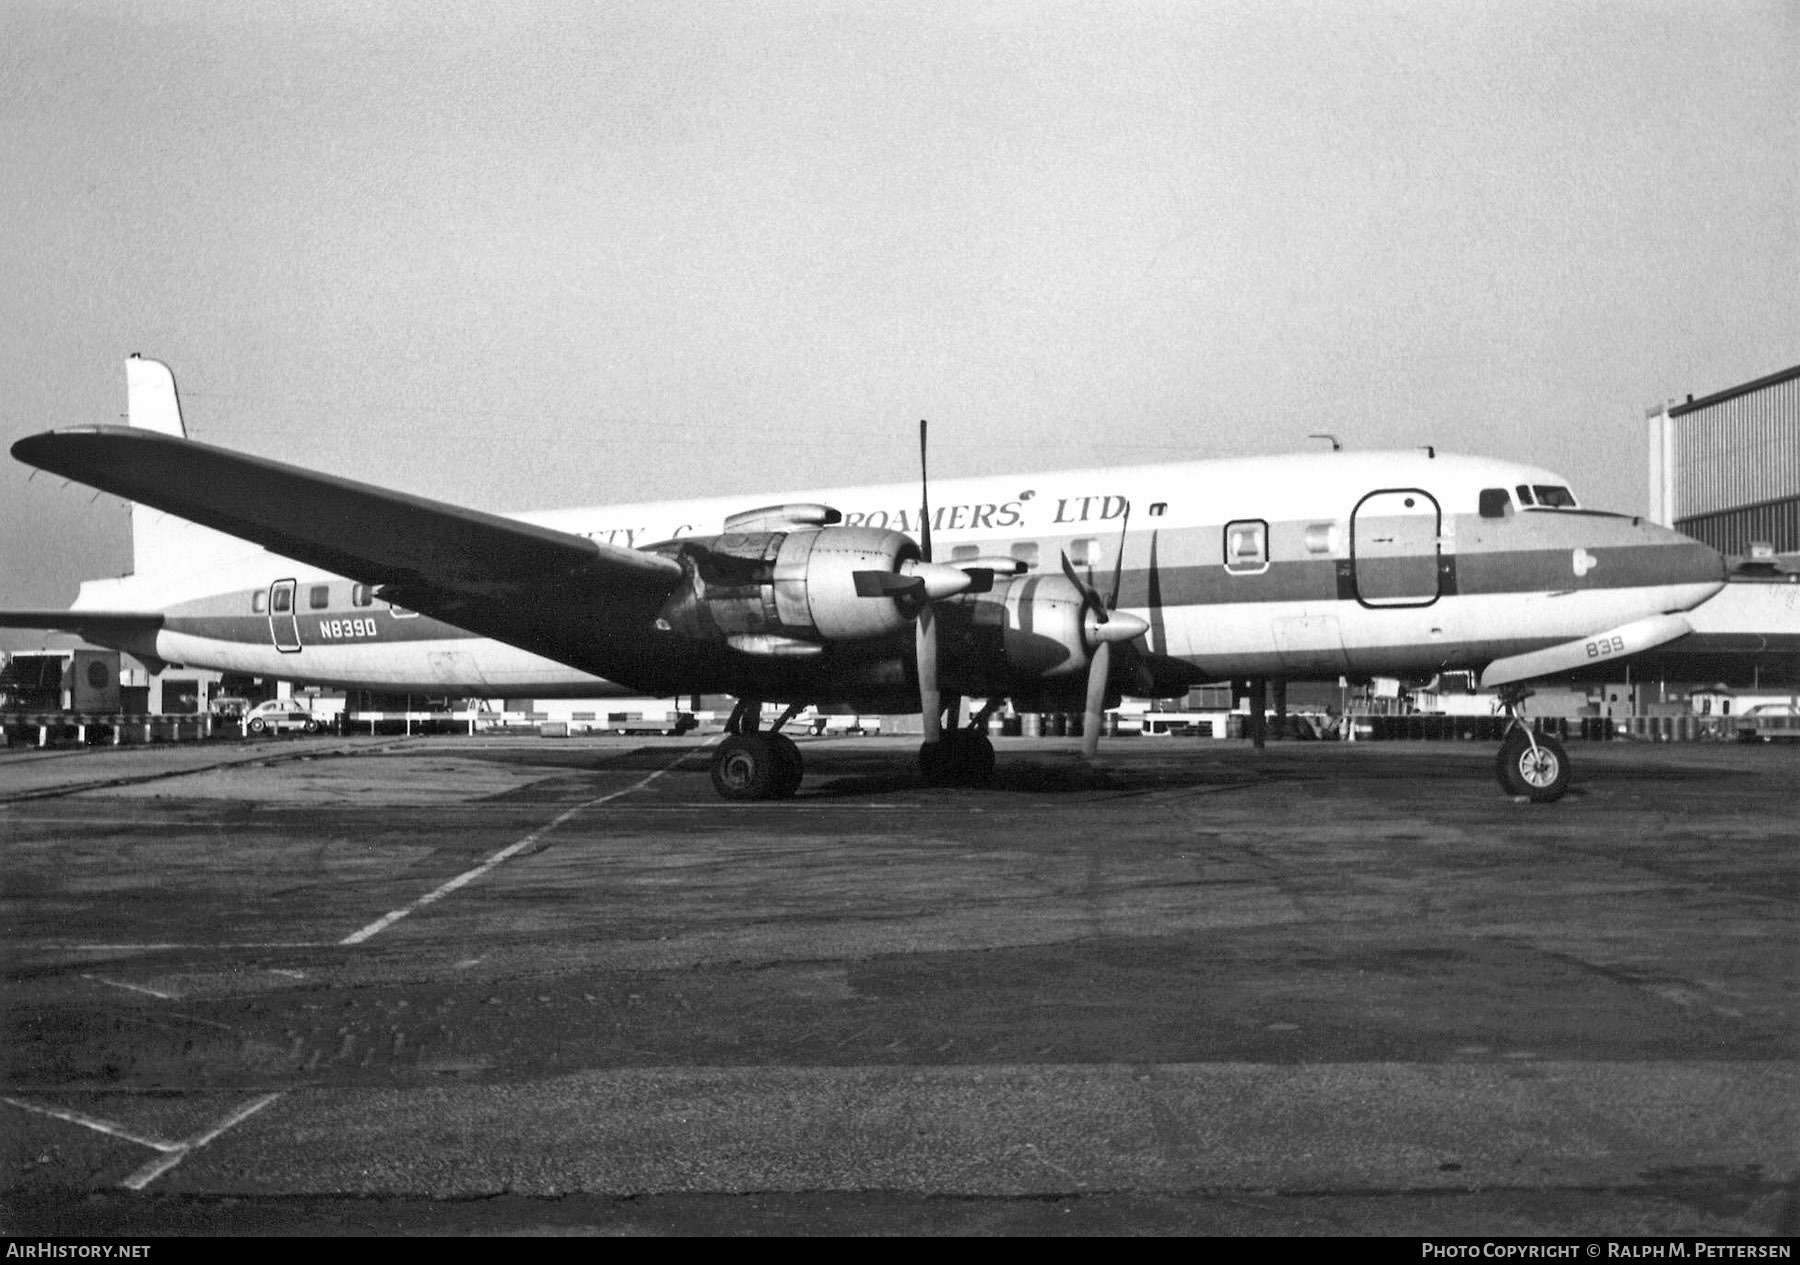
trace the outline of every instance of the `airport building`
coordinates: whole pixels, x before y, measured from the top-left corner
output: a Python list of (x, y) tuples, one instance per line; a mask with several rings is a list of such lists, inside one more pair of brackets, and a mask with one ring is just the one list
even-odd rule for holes
[(1699, 399), (1661, 405), (1648, 411), (1650, 516), (1737, 559), (1753, 554), (1753, 545), (1763, 545), (1776, 554), (1800, 554), (1800, 365)]

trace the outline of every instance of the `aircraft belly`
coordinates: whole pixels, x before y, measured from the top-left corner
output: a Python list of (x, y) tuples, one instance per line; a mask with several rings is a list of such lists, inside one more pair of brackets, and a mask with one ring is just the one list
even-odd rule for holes
[(1371, 609), (1355, 602), (1321, 603), (1276, 602), (1184, 607), (1157, 612), (1150, 621), (1165, 634), (1152, 639), (1151, 649), (1188, 660), (1223, 677), (1260, 675), (1306, 677), (1403, 673), (1481, 667), (1494, 659), (1546, 647), (1667, 610), (1684, 609), (1704, 600), (1717, 585), (1699, 584), (1688, 586), (1654, 585), (1560, 593), (1502, 593), (1444, 597), (1428, 606)]

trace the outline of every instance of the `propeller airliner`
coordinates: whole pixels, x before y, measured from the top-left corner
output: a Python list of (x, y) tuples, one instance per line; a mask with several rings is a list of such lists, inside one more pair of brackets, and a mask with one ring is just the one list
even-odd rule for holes
[[(981, 783), (995, 767), (986, 725), (997, 709), (1085, 712), (1084, 751), (1095, 754), (1102, 712), (1124, 695), (1177, 696), (1196, 683), (1239, 678), (1328, 679), (1472, 671), (1513, 710), (1532, 682), (1667, 644), (1691, 631), (1684, 614), (1721, 589), (1726, 567), (1718, 552), (1650, 521), (1583, 508), (1565, 479), (1539, 467), (1433, 451), (1321, 452), (660, 502), (502, 517), (188, 440), (171, 371), (157, 360), (127, 360), (128, 425), (76, 425), (19, 439), (15, 459), (132, 501), (133, 573), (85, 583), (70, 610), (0, 610), (0, 625), (67, 630), (158, 667), (175, 664), (335, 685), (477, 696), (732, 695), (739, 700), (712, 762), (713, 785), (727, 800), (791, 797), (803, 782), (803, 756), (781, 727), (806, 705), (922, 715), (921, 771), (932, 783)], [(1545, 801), (1564, 793), (1570, 764), (1559, 742), (1514, 724), (1496, 760), (1501, 784), (1511, 793)], [(762, 728), (763, 704), (786, 707), (770, 728)], [(964, 699), (983, 702), (963, 723)]]

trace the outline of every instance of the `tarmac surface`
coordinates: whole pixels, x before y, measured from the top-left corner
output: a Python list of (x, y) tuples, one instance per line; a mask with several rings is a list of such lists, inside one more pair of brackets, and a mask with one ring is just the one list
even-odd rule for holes
[(1494, 784), (1490, 743), (1247, 744), (1174, 739), (1108, 741), (1101, 772), (1082, 767), (1070, 741), (1000, 739), (997, 782), (984, 790), (922, 788), (902, 739), (801, 739), (808, 779), (794, 801), (730, 806), (713, 797), (705, 741), (688, 739), (317, 738), (0, 754), (0, 1234), (778, 1233), (1794, 1235), (1800, 1228), (1800, 934), (1800, 749), (1776, 746), (1571, 744), (1575, 789), (1553, 806), (1509, 801)]

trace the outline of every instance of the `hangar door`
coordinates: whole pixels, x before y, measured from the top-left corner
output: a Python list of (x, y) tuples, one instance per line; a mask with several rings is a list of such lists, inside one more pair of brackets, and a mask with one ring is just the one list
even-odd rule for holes
[(1421, 489), (1395, 489), (1372, 492), (1359, 502), (1352, 515), (1352, 562), (1358, 601), (1372, 607), (1400, 607), (1430, 605), (1439, 597), (1439, 548), (1441, 509), (1433, 497)]

